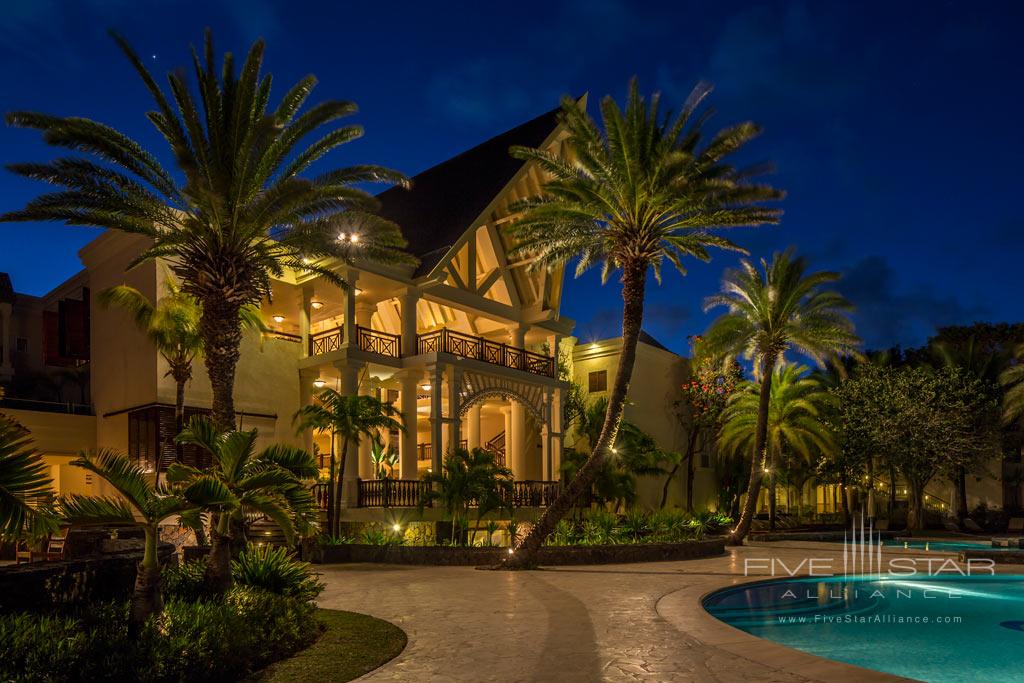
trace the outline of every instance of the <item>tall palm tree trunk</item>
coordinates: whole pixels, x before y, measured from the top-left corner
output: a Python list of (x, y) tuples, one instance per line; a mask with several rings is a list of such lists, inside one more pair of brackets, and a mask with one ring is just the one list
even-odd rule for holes
[(329, 463), (329, 470), (327, 491), (326, 512), (328, 533), (332, 536), (336, 536), (337, 532), (335, 524), (335, 515), (334, 502), (336, 498), (336, 465), (335, 442), (335, 435), (333, 431), (331, 434), (331, 441)]
[(142, 627), (150, 617), (161, 612), (163, 608), (163, 602), (160, 590), (160, 570), (157, 552), (157, 530), (155, 526), (145, 528), (145, 545), (143, 558), (137, 567), (136, 579), (131, 602), (131, 612), (130, 631), (133, 635), (139, 633)]
[(755, 512), (764, 473), (766, 453), (767, 432), (772, 379), (777, 358), (775, 353), (765, 355), (762, 371), (762, 375), (754, 450), (752, 457), (750, 479), (748, 485), (747, 497), (738, 523), (728, 541), (729, 545), (741, 545), (751, 526)]
[(349, 445), (349, 438), (345, 437), (342, 441), (342, 445), (338, 459), (339, 466), (336, 478), (336, 491), (334, 503), (334, 515), (335, 535), (340, 534), (340, 529), (341, 503), (344, 498), (344, 481), (346, 464)]
[(216, 593), (223, 593), (229, 589), (231, 585), (230, 563), (231, 559), (231, 512), (222, 512), (218, 517), (217, 525), (211, 529), (211, 545), (205, 577), (206, 583), (210, 591)]
[(237, 363), (239, 359), (242, 334), (239, 318), (240, 304), (221, 298), (210, 297), (202, 299), (203, 311), (200, 321), (200, 333), (203, 340), (204, 360), (213, 393), (212, 412), (212, 420), (224, 430), (235, 430), (235, 412), (233, 398), (233, 388)]
[(590, 490), (615, 440), (622, 419), (636, 354), (636, 349), (642, 325), (646, 267), (640, 264), (628, 262), (623, 266), (623, 342), (613, 387), (601, 432), (590, 456), (573, 479), (545, 511), (531, 530), (514, 549), (513, 553), (504, 561), (503, 566), (512, 569), (533, 568), (536, 564), (536, 556), (543, 542), (575, 503), (579, 497)]
[(686, 494), (685, 503), (687, 512), (692, 512), (693, 474), (693, 459), (695, 451), (695, 445), (699, 431), (695, 427), (689, 437), (687, 444), (687, 449), (683, 460), (674, 465), (667, 478), (664, 485), (660, 505), (660, 509), (664, 509), (667, 503), (670, 484), (685, 460), (686, 466)]

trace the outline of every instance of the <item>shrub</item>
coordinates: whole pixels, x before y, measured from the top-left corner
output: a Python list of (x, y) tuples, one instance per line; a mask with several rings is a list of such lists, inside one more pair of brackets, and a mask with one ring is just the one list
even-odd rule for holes
[(315, 606), (307, 600), (283, 596), (248, 587), (235, 587), (220, 601), (191, 602), (177, 599), (167, 600), (163, 614), (151, 620), (137, 637), (128, 638), (128, 603), (96, 604), (76, 615), (58, 616), (31, 614), (0, 615), (0, 642), (4, 642), (4, 657), (0, 659), (0, 679), (30, 682), (122, 680), (158, 683), (180, 681), (222, 681), (238, 679), (313, 642), (320, 629), (314, 617)]
[(649, 523), (649, 514), (641, 510), (634, 509), (626, 512), (622, 517), (619, 531), (624, 537), (624, 541), (636, 543), (639, 542), (647, 536), (651, 531), (651, 527)]
[(617, 516), (604, 510), (598, 509), (590, 512), (583, 523), (582, 532), (582, 543), (592, 545), (601, 545), (616, 543), (616, 536)]
[(178, 564), (171, 563), (163, 568), (162, 572), (163, 590), (165, 598), (190, 601), (194, 602), (204, 598), (207, 593), (204, 577), (207, 565), (206, 558)]
[(319, 583), (309, 563), (298, 561), (285, 548), (270, 546), (257, 546), (250, 544), (231, 565), (233, 579), (238, 585), (261, 589), (279, 595), (297, 597), (306, 600), (312, 600), (323, 590), (324, 585)]

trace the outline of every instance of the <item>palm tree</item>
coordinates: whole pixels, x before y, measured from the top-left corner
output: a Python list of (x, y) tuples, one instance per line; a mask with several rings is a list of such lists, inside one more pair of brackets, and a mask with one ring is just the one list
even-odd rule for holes
[(269, 518), (282, 530), (289, 544), (294, 543), (296, 532), (306, 533), (315, 527), (318, 511), (307, 480), (315, 478), (318, 472), (314, 457), (305, 450), (282, 445), (273, 445), (257, 453), (255, 449), (257, 430), (224, 432), (213, 420), (204, 416), (194, 416), (178, 437), (178, 442), (200, 446), (212, 456), (212, 467), (203, 470), (181, 463), (173, 463), (167, 470), (167, 482), (176, 490), (184, 487), (186, 491), (203, 482), (217, 485), (225, 492), (217, 506), (209, 506), (216, 514), (216, 523), (211, 530), (212, 541), (207, 570), (207, 581), (212, 591), (223, 592), (231, 586), (230, 559), (233, 536), (244, 512), (256, 512)]
[[(184, 397), (186, 384), (192, 379), (192, 362), (203, 349), (203, 340), (199, 332), (199, 323), (202, 313), (202, 308), (195, 298), (182, 290), (169, 276), (165, 281), (166, 294), (154, 305), (142, 292), (128, 285), (118, 285), (99, 292), (98, 301), (103, 307), (117, 307), (129, 314), (138, 329), (143, 332), (167, 363), (169, 368), (166, 374), (174, 379), (176, 387), (175, 416), (175, 436), (182, 431), (184, 424)], [(263, 333), (269, 331), (261, 319), (256, 306), (248, 305), (241, 308), (239, 313), (242, 326)], [(158, 461), (156, 465), (155, 483), (159, 486), (160, 470), (166, 464)], [(178, 444), (176, 460), (180, 460), (181, 450)]]
[(462, 520), (467, 520), (470, 505), (476, 505), (477, 513), (474, 531), (479, 529), (482, 518), (490, 512), (504, 508), (511, 516), (513, 508), (513, 476), (511, 470), (496, 463), (495, 454), (482, 448), (467, 449), (457, 448), (444, 458), (441, 472), (428, 472), (423, 479), (429, 485), (419, 503), (421, 514), (425, 507), (435, 501), (440, 502), (452, 520), (450, 543), (454, 543), (457, 528)]
[[(776, 514), (775, 496), (777, 477), (785, 462), (797, 456), (805, 462), (812, 460), (817, 453), (834, 450), (834, 438), (828, 425), (822, 418), (823, 410), (834, 398), (815, 378), (806, 376), (807, 366), (782, 363), (774, 368), (770, 387), (766, 439), (768, 459), (765, 469), (771, 476), (772, 484), (769, 490), (769, 510), (770, 528), (774, 530)], [(757, 437), (761, 384), (746, 380), (733, 394), (722, 416), (723, 426), (719, 436), (718, 446), (723, 451), (736, 453), (751, 452)]]
[(517, 546), (505, 565), (516, 568), (532, 566), (541, 544), (573, 504), (590, 486), (617, 435), (631, 378), (643, 316), (644, 292), (649, 271), (660, 283), (661, 267), (666, 260), (684, 275), (684, 257), (710, 261), (709, 247), (743, 251), (729, 240), (711, 233), (710, 229), (776, 223), (781, 211), (763, 206), (763, 202), (782, 198), (783, 193), (765, 184), (754, 183), (757, 169), (738, 170), (722, 161), (759, 134), (761, 128), (750, 122), (726, 128), (707, 140), (703, 128), (707, 116), (694, 114), (712, 88), (703, 84), (694, 89), (678, 115), (671, 117), (661, 113), (658, 93), (647, 100), (640, 95), (636, 79), (631, 80), (625, 112), (608, 96), (601, 101), (601, 126), (570, 98), (563, 98), (561, 120), (567, 134), (568, 157), (559, 157), (542, 149), (512, 148), (513, 156), (534, 163), (551, 178), (542, 186), (542, 195), (520, 202), (515, 208), (522, 213), (511, 229), (519, 244), (511, 251), (514, 258), (529, 257), (534, 268), (556, 268), (578, 257), (577, 276), (601, 261), (604, 282), (616, 271), (621, 271), (623, 306), (623, 344), (603, 426), (588, 461)]
[(378, 479), (385, 479), (389, 477), (399, 462), (399, 453), (392, 447), (386, 446), (379, 437), (373, 439), (371, 446), (370, 458), (376, 475)]
[(46, 162), (9, 165), (14, 173), (61, 187), (30, 202), (24, 209), (0, 216), (5, 221), (57, 220), (76, 225), (100, 227), (145, 236), (153, 242), (132, 264), (164, 257), (186, 292), (203, 306), (198, 326), (213, 394), (213, 418), (226, 430), (234, 425), (233, 385), (241, 338), (239, 310), (270, 295), (271, 278), (283, 276), (287, 269), (316, 274), (340, 286), (348, 286), (330, 266), (334, 258), (351, 264), (358, 259), (390, 263), (410, 262), (398, 226), (374, 216), (377, 200), (354, 184), (368, 181), (405, 182), (402, 175), (376, 166), (360, 165), (303, 177), (312, 164), (330, 151), (362, 135), (360, 125), (334, 127), (307, 145), (307, 137), (357, 111), (352, 101), (325, 101), (298, 114), (317, 82), (309, 74), (286, 92), (276, 108), (269, 108), (271, 77), (260, 75), (265, 43), (254, 42), (238, 74), (232, 54), (224, 55), (222, 69), (216, 66), (211, 32), (206, 31), (203, 58), (193, 49), (195, 84), (190, 88), (183, 69), (168, 74), (169, 98), (124, 38), (112, 34), (155, 100), (156, 109), (146, 115), (171, 148), (183, 184), (140, 144), (113, 128), (88, 119), (29, 112), (9, 112), (7, 122), (13, 126), (40, 130), (47, 143), (86, 154)]
[[(299, 433), (307, 429), (330, 433), (331, 445), (329, 470), (327, 523), (330, 536), (337, 536), (340, 513), (339, 507), (341, 499), (340, 480), (343, 479), (348, 451), (357, 449), (363, 438), (375, 439), (379, 430), (388, 431), (395, 429), (404, 431), (405, 427), (396, 419), (401, 414), (392, 404), (370, 396), (363, 395), (347, 396), (327, 387), (316, 396), (318, 402), (302, 407), (293, 418)], [(335, 441), (339, 436), (341, 440), (340, 457), (336, 468)]]
[(160, 612), (163, 606), (160, 590), (160, 569), (158, 551), (159, 524), (169, 518), (198, 512), (200, 508), (225, 505), (229, 499), (229, 493), (221, 483), (212, 478), (199, 479), (173, 492), (151, 485), (145, 472), (125, 456), (110, 450), (102, 450), (92, 454), (84, 453), (70, 464), (89, 470), (106, 481), (119, 493), (121, 497), (98, 497), (75, 495), (61, 497), (57, 504), (58, 513), (66, 522), (76, 525), (129, 525), (141, 528), (145, 535), (144, 557), (137, 568), (136, 581), (131, 603), (131, 622), (136, 630), (142, 626), (149, 617)]
[(37, 504), (50, 496), (52, 489), (52, 481), (48, 474), (49, 469), (34, 446), (28, 430), (4, 415), (0, 415), (0, 539), (18, 539), (26, 535), (36, 537), (56, 529), (52, 515), (47, 514), (46, 508)]
[(1015, 362), (1001, 373), (999, 380), (1001, 385), (1006, 387), (1003, 399), (1003, 419), (1007, 425), (1019, 419), (1024, 419), (1024, 343), (1016, 349), (1015, 354), (1016, 358)]
[(726, 270), (722, 293), (705, 300), (705, 311), (724, 305), (729, 310), (713, 322), (705, 335), (701, 348), (709, 357), (742, 357), (753, 361), (756, 376), (760, 378), (759, 404), (747, 496), (740, 519), (731, 537), (731, 544), (741, 545), (751, 525), (762, 480), (766, 471), (766, 445), (772, 382), (777, 364), (785, 351), (791, 346), (821, 365), (838, 355), (854, 353), (859, 342), (847, 313), (853, 306), (839, 294), (822, 286), (840, 279), (838, 274), (825, 271), (807, 273), (806, 259), (794, 257), (791, 249), (783, 253), (776, 253), (770, 263), (761, 259), (761, 272), (745, 258), (739, 268)]

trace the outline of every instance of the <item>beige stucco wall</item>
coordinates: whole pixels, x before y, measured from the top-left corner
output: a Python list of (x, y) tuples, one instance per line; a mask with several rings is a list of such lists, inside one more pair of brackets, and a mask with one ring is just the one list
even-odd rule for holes
[[(660, 348), (642, 342), (638, 344), (625, 413), (625, 418), (653, 437), (661, 449), (683, 453), (686, 448), (687, 432), (678, 415), (676, 403), (681, 398), (680, 386), (688, 378), (689, 368), (687, 359)], [(572, 373), (576, 381), (587, 391), (589, 373), (602, 370), (606, 370), (608, 391), (588, 395), (588, 400), (606, 397), (614, 384), (621, 347), (621, 338), (593, 342), (577, 343), (572, 354)], [(715, 500), (713, 470), (701, 467), (698, 453), (695, 463), (694, 493), (695, 507), (701, 509)], [(638, 482), (639, 504), (646, 507), (657, 507), (660, 503), (665, 477), (639, 477)], [(681, 471), (672, 481), (669, 491), (668, 506), (683, 506), (685, 494), (685, 477)], [(577, 439), (576, 434), (568, 434), (565, 443), (571, 447)]]

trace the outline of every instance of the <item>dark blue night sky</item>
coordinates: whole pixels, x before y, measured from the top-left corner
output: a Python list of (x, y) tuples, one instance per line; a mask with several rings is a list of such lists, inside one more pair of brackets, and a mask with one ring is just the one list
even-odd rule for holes
[[(986, 320), (1024, 320), (1024, 218), (1020, 206), (1024, 141), (1024, 65), (1019, 46), (1024, 4), (1013, 2), (946, 2), (638, 3), (604, 0), (456, 4), (381, 2), (272, 2), (268, 0), (186, 3), (135, 0), (7, 0), (0, 17), (0, 103), (3, 109), (27, 109), (90, 117), (118, 127), (168, 158), (143, 114), (151, 105), (147, 92), (104, 31), (117, 27), (160, 72), (189, 63), (188, 45), (201, 42), (203, 26), (213, 26), (219, 50), (244, 51), (256, 36), (267, 39), (266, 67), (274, 74), (277, 95), (307, 72), (320, 77), (319, 96), (358, 101), (367, 135), (324, 163), (376, 162), (414, 173), (554, 106), (562, 93), (589, 93), (623, 95), (629, 75), (638, 74), (643, 90), (660, 89), (670, 105), (678, 106), (697, 79), (715, 82), (715, 125), (753, 118), (766, 132), (751, 148), (751, 160), (770, 159), (779, 168), (774, 182), (788, 191), (782, 226), (732, 233), (756, 258), (793, 244), (817, 266), (844, 272), (843, 290), (858, 306), (857, 327), (870, 347), (921, 344), (937, 325)], [(97, 232), (55, 225), (1, 225), (0, 270), (9, 271), (18, 291), (41, 294), (79, 269), (76, 251)], [(702, 331), (709, 320), (699, 307), (736, 256), (722, 254), (709, 264), (694, 263), (686, 279), (668, 272), (664, 285), (649, 290), (646, 328), (673, 349), (686, 352), (686, 335)], [(620, 317), (617, 287), (613, 282), (600, 291), (597, 272), (567, 284), (562, 312), (578, 321), (577, 334), (584, 339), (616, 335)], [(2, 128), (0, 132), (0, 162), (39, 160), (52, 155), (33, 132)], [(6, 174), (0, 175), (0, 212), (18, 208), (43, 187)]]

